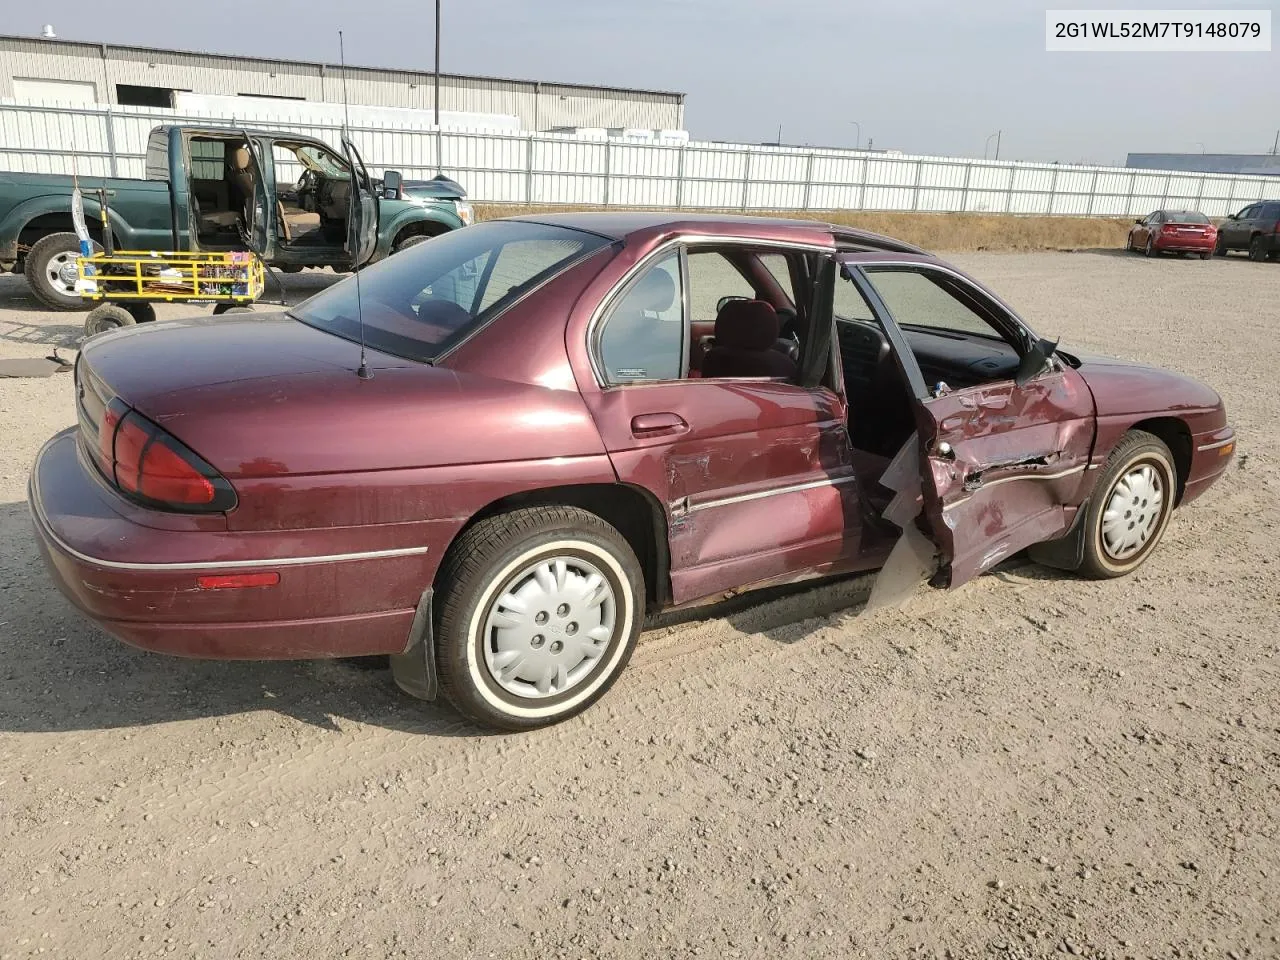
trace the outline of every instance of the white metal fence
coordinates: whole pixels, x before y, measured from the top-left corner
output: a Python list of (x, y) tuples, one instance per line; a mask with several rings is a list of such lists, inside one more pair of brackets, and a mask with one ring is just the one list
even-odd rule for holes
[[(431, 177), (440, 169), (462, 182), (474, 201), (508, 203), (613, 205), (754, 210), (853, 210), (998, 213), (1080, 216), (1137, 216), (1162, 207), (1197, 209), (1211, 216), (1223, 216), (1259, 199), (1280, 199), (1280, 178), (883, 154), (862, 151), (689, 142), (661, 142), (551, 134), (384, 126), (352, 128), (352, 138), (372, 170), (397, 169), (410, 179)], [(251, 109), (231, 118), (138, 107), (28, 105), (0, 100), (0, 170), (67, 173), (94, 176), (143, 177), (147, 134), (158, 123), (179, 123), (283, 129), (338, 143), (339, 127), (290, 121), (289, 107)]]

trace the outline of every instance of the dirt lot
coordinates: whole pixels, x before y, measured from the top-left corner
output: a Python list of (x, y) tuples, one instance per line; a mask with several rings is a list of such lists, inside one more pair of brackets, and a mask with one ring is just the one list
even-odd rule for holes
[[(616, 688), (584, 717), (520, 737), (482, 735), (447, 710), (402, 697), (376, 663), (225, 664), (189, 662), (135, 652), (94, 631), (52, 589), (33, 548), (25, 504), (26, 469), (41, 442), (74, 419), (69, 375), (0, 385), (0, 956), (357, 957), (919, 956), (1280, 957), (1280, 418), (1279, 265), (1092, 254), (964, 254), (952, 258), (1006, 295), (1041, 332), (1084, 348), (1155, 362), (1202, 378), (1222, 391), (1241, 440), (1238, 464), (1201, 502), (1176, 515), (1159, 552), (1137, 577), (1110, 583), (1079, 582), (1016, 559), (953, 595), (924, 591), (899, 610), (859, 618), (866, 578), (746, 604), (650, 632)], [(0, 277), (0, 356), (35, 356), (76, 333), (78, 316), (41, 316), (16, 278)], [(326, 282), (323, 273), (289, 278), (297, 292)]]

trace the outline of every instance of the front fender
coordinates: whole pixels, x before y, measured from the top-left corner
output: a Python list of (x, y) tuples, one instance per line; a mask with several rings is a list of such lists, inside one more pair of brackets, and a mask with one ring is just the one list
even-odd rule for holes
[[(52, 213), (71, 214), (71, 194), (49, 194), (28, 199), (14, 207), (0, 223), (0, 249), (7, 244), (15, 244), (23, 228), (37, 217)], [(128, 247), (135, 232), (108, 203), (108, 218), (112, 232), (122, 246)], [(100, 205), (96, 199), (87, 194), (82, 194), (85, 217), (91, 231), (100, 224)]]
[(464, 224), (450, 205), (438, 204), (422, 205), (395, 200), (395, 206), (402, 209), (387, 209), (390, 205), (384, 201), (381, 213), (378, 241), (375, 250), (375, 259), (382, 259), (390, 254), (396, 238), (405, 228), (418, 223), (439, 224), (441, 233), (461, 228)]

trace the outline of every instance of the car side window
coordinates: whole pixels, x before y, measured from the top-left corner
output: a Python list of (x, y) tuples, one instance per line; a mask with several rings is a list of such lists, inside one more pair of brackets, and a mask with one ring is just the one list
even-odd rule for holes
[(903, 327), (915, 327), (1005, 339), (987, 319), (953, 292), (949, 278), (934, 272), (910, 269), (879, 268), (867, 266), (864, 271), (897, 324)]
[(1260, 205), (1255, 204), (1242, 210), (1237, 216), (1237, 219), (1244, 220), (1255, 218), (1258, 214)]
[(598, 340), (598, 352), (605, 379), (612, 384), (682, 379), (684, 366), (684, 349), (687, 337), (684, 310), (683, 286), (678, 251), (662, 257), (631, 282), (606, 315)]
[(693, 321), (713, 321), (717, 315), (717, 305), (722, 298), (729, 297), (755, 298), (756, 294), (751, 285), (724, 255), (716, 251), (695, 251), (687, 254), (690, 314)]
[(1149, 215), (1147, 222), (1150, 225), (1157, 225), (1163, 222), (1164, 218), (1162, 213), (1157, 212)]
[(1280, 218), (1280, 203), (1269, 203), (1264, 205), (1261, 215), (1264, 219), (1273, 219)]

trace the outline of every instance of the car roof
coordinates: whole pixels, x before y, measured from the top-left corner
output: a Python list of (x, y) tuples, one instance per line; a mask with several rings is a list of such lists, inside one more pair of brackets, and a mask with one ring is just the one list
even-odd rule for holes
[(807, 242), (825, 246), (835, 245), (842, 248), (869, 251), (877, 250), (926, 255), (925, 251), (906, 242), (848, 226), (807, 219), (677, 211), (579, 211), (575, 212), (527, 214), (509, 219), (553, 225), (593, 233), (611, 240), (625, 242), (634, 235), (659, 233), (720, 235), (769, 241)]

